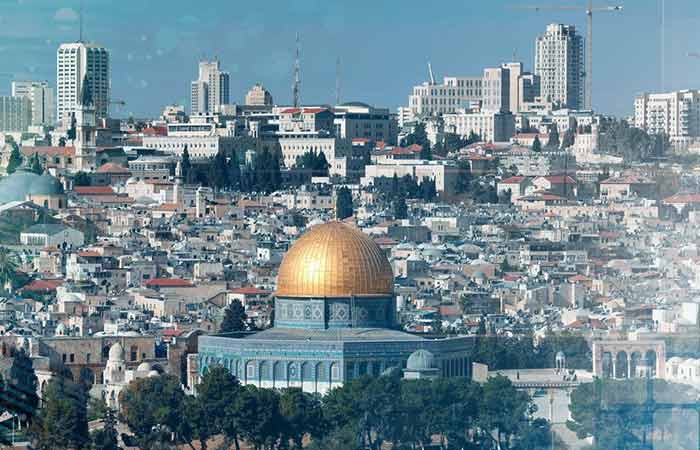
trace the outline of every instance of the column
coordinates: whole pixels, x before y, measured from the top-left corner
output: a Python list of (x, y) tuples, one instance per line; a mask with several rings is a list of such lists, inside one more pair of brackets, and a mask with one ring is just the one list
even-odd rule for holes
[(628, 379), (632, 378), (632, 364), (631, 366), (632, 360), (631, 355), (629, 352), (627, 355), (627, 377)]
[(616, 378), (616, 364), (617, 354), (611, 354), (612, 361), (612, 371), (611, 378), (614, 379)]

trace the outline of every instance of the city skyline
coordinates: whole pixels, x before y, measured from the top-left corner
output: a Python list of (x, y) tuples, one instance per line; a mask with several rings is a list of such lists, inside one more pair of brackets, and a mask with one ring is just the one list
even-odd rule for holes
[[(301, 36), (302, 73), (301, 98), (303, 104), (333, 103), (335, 95), (335, 60), (340, 57), (341, 101), (359, 100), (393, 109), (405, 103), (412, 87), (428, 79), (427, 62), (431, 61), (438, 80), (445, 76), (479, 76), (485, 67), (493, 67), (514, 59), (524, 62), (524, 70), (533, 71), (535, 39), (550, 22), (572, 24), (585, 33), (585, 14), (573, 11), (531, 11), (515, 8), (524, 2), (501, 0), (469, 6), (450, 1), (437, 11), (426, 10), (416, 3), (402, 3), (398, 10), (395, 1), (374, 5), (362, 1), (352, 5), (330, 4), (307, 0), (290, 5), (270, 5), (233, 11), (225, 3), (199, 9), (197, 13), (179, 16), (178, 0), (168, 10), (126, 0), (118, 11), (102, 14), (111, 5), (98, 1), (84, 3), (84, 40), (106, 46), (112, 58), (112, 97), (124, 100), (127, 105), (113, 111), (118, 115), (154, 116), (167, 103), (189, 104), (190, 81), (196, 78), (198, 60), (218, 57), (224, 70), (231, 72), (231, 101), (242, 105), (247, 90), (258, 81), (266, 86), (279, 104), (291, 104), (295, 37), (297, 30)], [(625, 6), (623, 15), (596, 15), (594, 105), (601, 113), (631, 115), (630, 99), (642, 91), (660, 91), (660, 2), (651, 0), (638, 2), (616, 2)], [(9, 94), (11, 80), (27, 79), (47, 80), (55, 87), (55, 51), (61, 43), (79, 39), (78, 2), (19, 1), (7, 3), (0, 17), (1, 58), (15, 63), (0, 72), (0, 95)], [(697, 49), (691, 41), (693, 24), (700, 20), (700, 7), (687, 0), (666, 4), (666, 90), (699, 87), (693, 83), (700, 62), (685, 55)], [(378, 17), (395, 17), (393, 23), (379, 21)], [(623, 65), (619, 55), (629, 55)], [(419, 20), (426, 20), (428, 27), (420, 26)], [(386, 9), (394, 10), (390, 15), (381, 13)], [(386, 41), (386, 46), (368, 44)], [(358, 36), (348, 40), (350, 32)]]

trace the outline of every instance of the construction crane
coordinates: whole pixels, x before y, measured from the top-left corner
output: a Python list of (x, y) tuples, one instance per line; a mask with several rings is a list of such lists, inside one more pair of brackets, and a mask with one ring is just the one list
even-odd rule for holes
[(593, 12), (615, 12), (623, 10), (623, 6), (619, 5), (614, 6), (598, 7), (593, 7), (593, 0), (588, 0), (588, 7), (578, 6), (561, 5), (541, 6), (516, 6), (515, 9), (526, 9), (538, 12), (545, 10), (562, 10), (585, 11), (587, 18), (587, 41), (586, 58), (585, 77), (586, 83), (585, 108), (592, 111), (592, 94), (593, 54)]

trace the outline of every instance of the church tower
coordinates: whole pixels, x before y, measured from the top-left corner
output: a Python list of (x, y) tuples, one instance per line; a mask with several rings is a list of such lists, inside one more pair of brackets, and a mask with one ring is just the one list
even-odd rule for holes
[(78, 103), (74, 113), (74, 120), (73, 124), (75, 136), (74, 144), (75, 150), (75, 170), (90, 172), (96, 170), (96, 112), (95, 108), (88, 76), (86, 75), (83, 79), (79, 105)]

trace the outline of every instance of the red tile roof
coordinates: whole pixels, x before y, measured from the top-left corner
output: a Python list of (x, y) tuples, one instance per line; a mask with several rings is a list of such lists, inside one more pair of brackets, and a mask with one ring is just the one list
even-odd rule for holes
[(105, 163), (96, 170), (97, 173), (118, 174), (123, 174), (127, 175), (132, 173), (128, 169), (115, 163)]
[(560, 175), (556, 175), (554, 176), (549, 176), (545, 177), (550, 183), (555, 184), (575, 184), (576, 180), (569, 176)]
[(663, 200), (664, 203), (672, 204), (675, 203), (700, 203), (700, 194), (676, 194)]
[(74, 192), (79, 195), (104, 195), (115, 194), (114, 189), (110, 186), (74, 186)]
[(232, 289), (230, 292), (234, 294), (253, 295), (266, 295), (270, 293), (270, 292), (265, 290), (254, 287), (250, 286), (252, 287), (244, 287)]
[(63, 280), (34, 280), (20, 289), (21, 292), (46, 292), (55, 291), (57, 287), (63, 285)]
[(528, 177), (522, 176), (513, 176), (499, 182), (499, 184), (518, 184), (520, 183)]
[(30, 156), (36, 153), (43, 156), (75, 156), (75, 147), (41, 146), (29, 147), (21, 146), (21, 153), (25, 156)]
[(190, 281), (182, 279), (176, 278), (155, 278), (146, 282), (146, 287), (150, 288), (157, 287), (193, 287), (194, 285)]
[(328, 111), (328, 109), (326, 108), (289, 108), (282, 111), (280, 112), (283, 114), (293, 114), (297, 113), (310, 114), (316, 114), (321, 112)]

